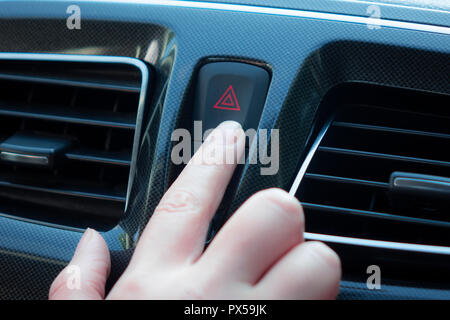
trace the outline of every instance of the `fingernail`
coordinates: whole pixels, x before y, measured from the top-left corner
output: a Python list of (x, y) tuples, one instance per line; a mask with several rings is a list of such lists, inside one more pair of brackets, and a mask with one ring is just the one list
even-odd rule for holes
[(83, 247), (88, 244), (93, 237), (94, 236), (94, 232), (93, 229), (89, 228), (87, 228), (84, 233), (79, 242), (78, 247)]
[(267, 190), (267, 192), (269, 192), (273, 194), (275, 199), (280, 203), (284, 204), (289, 207), (288, 208), (296, 210), (301, 209), (301, 205), (298, 199), (290, 194), (284, 190), (277, 188), (272, 188)]
[(271, 188), (263, 191), (266, 196), (274, 203), (275, 203), (278, 208), (284, 213), (288, 213), (295, 217), (300, 219), (300, 223), (302, 230), (300, 231), (304, 232), (304, 216), (302, 207), (298, 199), (288, 193), (284, 190), (276, 188)]
[(234, 144), (238, 141), (243, 132), (241, 125), (238, 122), (234, 121), (224, 121), (218, 126), (216, 131), (217, 131), (218, 136), (215, 137), (215, 142), (219, 144), (229, 145)]

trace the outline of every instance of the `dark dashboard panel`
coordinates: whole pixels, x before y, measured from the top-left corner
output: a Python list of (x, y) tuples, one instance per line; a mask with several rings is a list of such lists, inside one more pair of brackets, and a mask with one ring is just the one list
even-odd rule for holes
[[(66, 25), (68, 1), (35, 2), (18, 1), (0, 3), (0, 52), (14, 52), (109, 55), (141, 58), (154, 66), (156, 80), (148, 97), (135, 178), (127, 211), (117, 226), (103, 233), (113, 255), (113, 276), (119, 274), (126, 264), (133, 244), (160, 198), (180, 169), (170, 163), (171, 132), (177, 127), (190, 125), (197, 70), (207, 61), (218, 60), (252, 61), (270, 69), (272, 77), (259, 128), (280, 128), (280, 170), (274, 176), (260, 176), (259, 166), (246, 164), (235, 177), (217, 214), (211, 230), (215, 231), (242, 201), (260, 189), (276, 186), (289, 189), (309, 146), (312, 130), (316, 125), (317, 109), (322, 99), (331, 88), (345, 82), (360, 82), (446, 94), (450, 94), (449, 80), (450, 28), (443, 25), (448, 13), (386, 7), (387, 19), (375, 29), (365, 17), (367, 13), (356, 11), (362, 4), (325, 7), (326, 0), (320, 8), (302, 7), (310, 11), (288, 10), (264, 10), (256, 6), (216, 6), (210, 3), (199, 3), (163, 1), (157, 2), (75, 2), (81, 8), (81, 29), (69, 30)], [(0, 297), (5, 298), (45, 298), (47, 289), (55, 275), (71, 257), (81, 232), (0, 216)], [(394, 283), (383, 292), (377, 292), (377, 297), (416, 297), (414, 288), (426, 285), (412, 282), (405, 286)], [(344, 285), (341, 298), (371, 297), (370, 290), (352, 285)], [(441, 290), (429, 290), (431, 298), (450, 298), (447, 284), (443, 283)], [(318, 13), (312, 10), (338, 12), (338, 15)], [(424, 25), (406, 21), (413, 10), (412, 18)]]

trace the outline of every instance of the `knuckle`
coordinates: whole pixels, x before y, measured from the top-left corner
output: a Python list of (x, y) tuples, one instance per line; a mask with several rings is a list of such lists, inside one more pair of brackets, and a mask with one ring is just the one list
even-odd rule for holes
[(154, 214), (157, 215), (161, 215), (173, 213), (190, 214), (198, 214), (201, 210), (202, 206), (198, 198), (192, 193), (190, 191), (177, 189), (179, 190), (168, 191), (156, 208)]
[(221, 287), (219, 277), (218, 279), (217, 273), (213, 272), (202, 272), (202, 276), (189, 284), (186, 285), (185, 289), (182, 293), (180, 298), (185, 299), (193, 299), (198, 300), (209, 299), (215, 297), (217, 293), (217, 289)]
[(108, 296), (108, 299), (116, 300), (116, 299), (120, 300), (127, 299), (136, 299), (143, 298), (146, 291), (142, 280), (137, 277), (132, 277), (128, 276), (128, 277), (121, 279), (114, 287), (111, 292)]
[(132, 278), (128, 278), (123, 284), (122, 282), (122, 292), (124, 293), (137, 294), (142, 294), (145, 288), (143, 286), (142, 280), (136, 277), (130, 277)]

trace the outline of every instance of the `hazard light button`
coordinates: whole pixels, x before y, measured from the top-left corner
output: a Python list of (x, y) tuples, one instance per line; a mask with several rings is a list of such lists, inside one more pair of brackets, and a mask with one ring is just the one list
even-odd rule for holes
[(257, 129), (259, 121), (265, 101), (266, 96), (269, 83), (269, 74), (265, 69), (251, 64), (236, 62), (213, 62), (205, 65), (200, 69), (196, 91), (196, 96), (194, 114), (194, 120), (198, 121), (202, 121), (203, 132), (208, 129), (215, 128), (217, 125), (226, 120), (233, 120), (239, 122), (243, 126), (244, 130), (251, 128)]

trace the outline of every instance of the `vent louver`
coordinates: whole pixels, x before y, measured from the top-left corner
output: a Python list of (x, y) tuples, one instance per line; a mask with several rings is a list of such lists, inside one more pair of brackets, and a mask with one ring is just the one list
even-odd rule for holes
[(39, 149), (40, 145), (56, 139), (65, 141), (65, 147), (53, 155), (59, 159), (53, 166), (37, 166), (11, 161), (10, 151), (3, 155), (0, 164), (0, 214), (77, 227), (93, 226), (102, 229), (113, 225), (124, 212), (127, 196), (131, 166), (136, 155), (135, 143), (138, 139), (148, 78), (147, 66), (140, 61), (131, 58), (33, 54), (23, 54), (13, 55), (0, 55), (0, 142), (19, 141), (36, 140), (35, 145)]
[[(347, 237), (439, 246), (450, 246), (450, 196), (448, 179), (450, 175), (450, 127), (449, 96), (437, 95), (390, 88), (374, 88), (354, 85), (327, 100), (326, 105), (335, 112), (331, 120), (327, 123), (319, 136), (310, 162), (307, 166), (296, 194), (304, 206), (308, 232)], [(400, 192), (389, 183), (397, 174), (422, 184), (410, 194)], [(437, 179), (437, 190), (431, 190), (426, 178)]]

